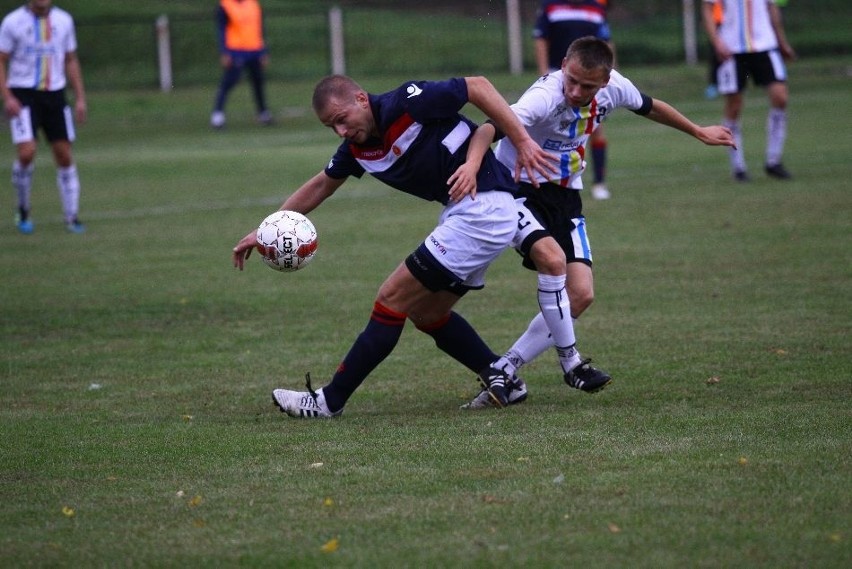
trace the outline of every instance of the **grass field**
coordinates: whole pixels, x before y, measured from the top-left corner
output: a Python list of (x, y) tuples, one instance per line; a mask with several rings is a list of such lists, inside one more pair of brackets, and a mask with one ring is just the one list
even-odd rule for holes
[[(566, 387), (556, 372), (555, 357), (544, 357), (524, 370), (532, 394), (526, 404), (503, 411), (468, 413), (457, 410), (477, 390), (473, 377), (409, 326), (398, 347), (351, 399), (343, 416), (332, 421), (297, 421), (281, 415), (268, 400), (273, 386), (300, 387), (307, 370), (321, 386), (365, 323), (376, 289), (384, 277), (430, 230), (440, 209), (365, 180), (350, 182), (312, 216), (320, 235), (319, 258), (300, 274), (276, 274), (253, 258), (243, 274), (230, 267), (229, 248), (329, 158), (337, 142), (309, 113), (310, 82), (270, 85), (279, 124), (266, 130), (254, 125), (245, 84), (233, 96), (228, 130), (215, 134), (206, 126), (214, 86), (174, 92), (94, 92), (76, 150), (83, 186), (84, 236), (64, 233), (48, 154), (43, 148), (34, 191), (35, 235), (22, 237), (13, 229), (11, 196), (0, 220), (0, 346), (0, 566), (585, 567), (847, 567), (852, 566), (852, 348), (852, 199), (849, 192), (852, 119), (848, 60), (798, 62), (791, 67), (790, 135), (785, 160), (795, 180), (772, 182), (761, 174), (766, 100), (754, 91), (747, 101), (745, 145), (754, 181), (744, 186), (729, 180), (726, 154), (622, 111), (609, 121), (611, 202), (585, 204), (595, 254), (597, 301), (577, 325), (581, 351), (616, 378), (610, 389), (591, 397)], [(533, 275), (508, 251), (490, 271), (486, 290), (467, 296), (458, 307), (497, 352), (506, 349), (536, 311)], [(624, 70), (644, 89), (703, 123), (718, 122), (721, 103), (702, 100), (703, 68), (638, 68)], [(491, 77), (511, 101), (532, 77)], [(12, 149), (6, 144), (0, 179), (9, 180)], [(396, 79), (364, 81), (373, 92), (395, 85)]]

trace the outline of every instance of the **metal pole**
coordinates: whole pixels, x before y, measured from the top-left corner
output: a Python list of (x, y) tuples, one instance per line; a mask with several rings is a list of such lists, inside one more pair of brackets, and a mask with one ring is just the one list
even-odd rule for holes
[(523, 59), (521, 23), (519, 0), (506, 0), (508, 38), (510, 73), (517, 76), (523, 72)]
[(683, 0), (683, 37), (686, 63), (690, 65), (694, 65), (698, 62), (697, 49), (696, 22), (694, 0)]
[(168, 15), (160, 15), (155, 22), (156, 29), (158, 53), (159, 83), (161, 91), (166, 92), (170, 92), (173, 87), (172, 69), (170, 43), (170, 29)]
[(342, 9), (337, 6), (332, 6), (329, 11), (330, 46), (331, 50), (331, 55), (332, 73), (342, 75), (346, 73), (343, 26)]

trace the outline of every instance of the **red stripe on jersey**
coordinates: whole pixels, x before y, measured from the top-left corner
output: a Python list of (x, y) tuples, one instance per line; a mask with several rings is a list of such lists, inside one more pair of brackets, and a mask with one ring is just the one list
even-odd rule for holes
[(591, 134), (594, 130), (595, 125), (595, 121), (597, 114), (597, 100), (593, 99), (590, 106), (590, 115), (586, 122), (585, 134)]
[(350, 149), (354, 157), (358, 160), (380, 160), (390, 152), (394, 152), (395, 143), (408, 129), (415, 121), (408, 113), (404, 113), (389, 126), (383, 137), (382, 146), (372, 146), (372, 147), (350, 144)]

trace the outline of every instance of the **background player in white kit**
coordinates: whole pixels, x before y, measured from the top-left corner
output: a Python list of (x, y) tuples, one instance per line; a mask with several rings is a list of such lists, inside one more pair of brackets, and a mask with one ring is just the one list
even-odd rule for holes
[[(702, 127), (692, 122), (667, 103), (641, 93), (632, 82), (613, 69), (613, 51), (606, 41), (589, 36), (574, 41), (568, 49), (561, 69), (538, 79), (511, 107), (532, 138), (553, 157), (561, 170), (558, 178), (548, 179), (536, 171), (534, 180), (522, 171), (518, 197), (546, 230), (533, 230), (521, 220), (522, 245), (520, 249), (526, 268), (532, 268), (531, 259), (544, 237), (553, 236), (561, 246), (567, 261), (566, 273), (571, 315), (576, 319), (593, 301), (592, 253), (582, 213), (582, 174), (586, 166), (585, 145), (592, 132), (617, 108), (624, 107), (652, 120), (682, 131), (709, 145), (734, 146), (733, 137), (729, 129), (722, 126)], [(543, 315), (539, 313), (533, 319), (528, 328), (503, 357), (492, 365), (513, 377), (518, 369), (554, 345)], [(494, 152), (501, 163), (512, 168), (518, 155), (510, 140), (502, 138)], [(487, 123), (478, 128), (475, 138), (477, 145), (485, 138), (502, 137), (492, 124)], [(488, 399), (481, 392), (465, 407), (476, 408), (488, 405)], [(571, 383), (577, 379), (566, 374), (565, 380), (570, 386), (589, 391)], [(481, 148), (472, 144), (471, 152)]]
[(3, 98), (5, 114), (10, 118), (12, 141), (16, 146), (17, 156), (13, 165), (12, 180), (18, 198), (17, 227), (22, 234), (33, 233), (34, 226), (30, 214), (30, 198), (34, 169), (37, 130), (41, 129), (50, 143), (57, 168), (57, 181), (66, 227), (71, 233), (81, 233), (85, 230), (78, 218), (80, 182), (72, 154), (72, 143), (75, 138), (73, 118), (65, 98), (65, 84), (70, 84), (75, 96), (74, 116), (78, 122), (85, 122), (87, 109), (81, 69), (76, 53), (77, 45), (73, 19), (67, 12), (52, 6), (52, 0), (32, 0), (7, 15), (0, 25), (0, 94)]
[[(795, 52), (786, 39), (781, 13), (774, 0), (704, 0), (703, 9), (704, 25), (720, 63), (717, 69), (717, 84), (719, 93), (725, 96), (724, 125), (732, 130), (737, 145), (729, 153), (733, 179), (744, 182), (749, 180), (743, 149), (740, 117), (744, 102), (744, 91), (749, 77), (759, 86), (766, 87), (770, 107), (767, 115), (766, 132), (767, 138), (764, 169), (768, 176), (778, 179), (790, 179), (791, 175), (781, 162), (786, 138), (788, 89), (786, 83), (787, 76), (784, 58), (795, 59)], [(717, 26), (713, 17), (713, 2), (722, 2), (722, 20)]]

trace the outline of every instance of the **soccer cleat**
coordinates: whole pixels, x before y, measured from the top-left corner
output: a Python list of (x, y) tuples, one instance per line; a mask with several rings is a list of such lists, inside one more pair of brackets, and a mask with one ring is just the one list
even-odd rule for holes
[(705, 89), (704, 93), (705, 99), (710, 100), (716, 99), (719, 95), (718, 88), (715, 84), (709, 84)]
[[(508, 405), (512, 405), (521, 403), (526, 400), (528, 394), (525, 382), (517, 376), (513, 376), (506, 384), (507, 398)], [(460, 409), (480, 409), (494, 407), (490, 394), (487, 390), (483, 389), (469, 402), (460, 406)]]
[(602, 183), (595, 183), (592, 188), (592, 197), (597, 200), (606, 200), (611, 198), (611, 194), (606, 184)]
[(74, 218), (74, 219), (66, 223), (66, 230), (70, 233), (77, 234), (81, 234), (85, 232), (85, 226), (81, 223), (80, 223), (78, 219)]
[(773, 178), (784, 180), (790, 179), (793, 177), (788, 170), (780, 163), (771, 166), (767, 164), (765, 167), (765, 171), (767, 175)]
[(34, 231), (34, 223), (29, 219), (21, 219), (20, 214), (16, 218), (16, 226), (18, 230), (21, 234), (28, 235), (32, 234)]
[(210, 125), (215, 129), (220, 129), (225, 126), (226, 118), (224, 112), (220, 111), (213, 111), (210, 118)]
[(480, 371), (477, 377), (494, 406), (500, 408), (505, 407), (508, 403), (506, 384), (510, 379), (505, 372), (499, 369), (490, 366)]
[(302, 392), (283, 389), (276, 389), (272, 391), (272, 397), (273, 401), (278, 408), (292, 417), (301, 418), (322, 418), (333, 417), (341, 413), (331, 413), (326, 404), (321, 388), (313, 394), (309, 392)]
[(589, 365), (590, 358), (582, 361), (579, 365), (564, 374), (564, 382), (571, 387), (581, 390), (588, 393), (593, 393), (601, 390), (607, 386), (612, 380), (610, 375)]
[(735, 181), (740, 182), (750, 182), (750, 177), (746, 171), (741, 170), (733, 172), (733, 177)]
[(304, 392), (281, 389), (272, 390), (272, 400), (278, 408), (292, 417), (301, 418), (328, 418), (340, 415), (343, 410), (333, 413), (329, 409), (326, 403), (322, 388), (316, 391), (311, 388), (310, 379), (310, 374), (306, 374), (306, 386), (308, 390)]

